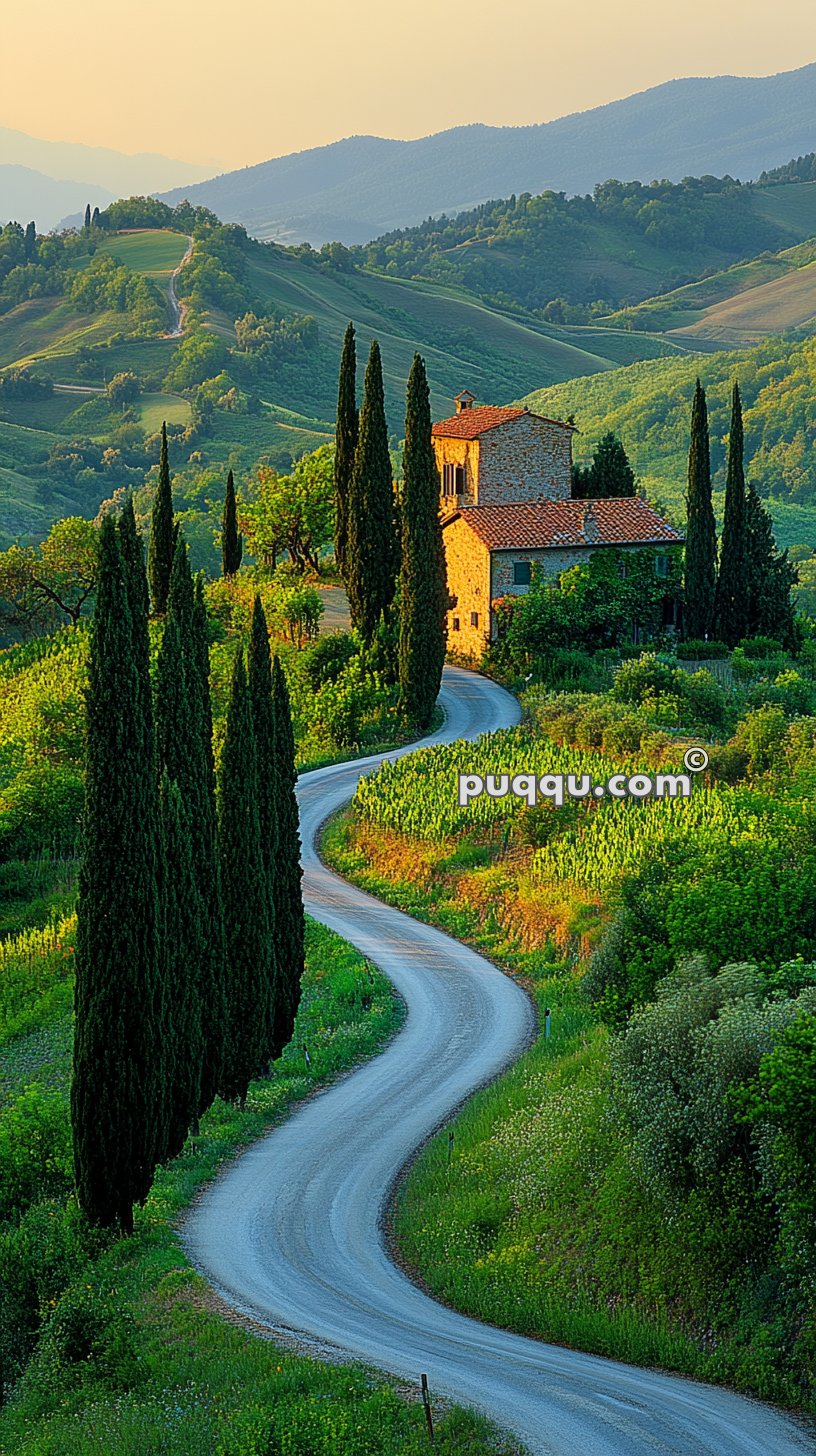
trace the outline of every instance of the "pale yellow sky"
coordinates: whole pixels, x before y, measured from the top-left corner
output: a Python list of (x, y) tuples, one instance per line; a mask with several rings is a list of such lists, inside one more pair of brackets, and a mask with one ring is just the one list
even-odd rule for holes
[(185, 0), (40, 0), (4, 7), (0, 124), (48, 139), (110, 146), (127, 152), (153, 151), (229, 169), (359, 132), (410, 138), (462, 123), (525, 124), (588, 108), (681, 75), (724, 74), (762, 75), (803, 65), (816, 58), (816, 7), (806, 0), (676, 0), (467, 0), (446, 4), (428, 0)]

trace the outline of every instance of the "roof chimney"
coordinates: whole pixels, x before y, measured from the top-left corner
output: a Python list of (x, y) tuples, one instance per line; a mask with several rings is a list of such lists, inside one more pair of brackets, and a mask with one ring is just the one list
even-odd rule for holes
[(602, 540), (602, 534), (598, 520), (595, 514), (593, 502), (591, 499), (584, 502), (582, 513), (582, 533), (587, 544), (596, 544)]
[(472, 408), (475, 402), (475, 396), (467, 390), (464, 390), (455, 396), (456, 413), (458, 414), (467, 409)]

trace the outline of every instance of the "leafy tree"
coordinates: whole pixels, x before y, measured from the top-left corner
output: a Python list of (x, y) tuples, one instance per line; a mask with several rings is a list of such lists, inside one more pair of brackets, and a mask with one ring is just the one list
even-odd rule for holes
[(162, 617), (166, 611), (173, 560), (175, 538), (174, 517), (169, 462), (166, 423), (162, 423), (159, 475), (152, 509), (150, 537), (148, 555), (148, 572), (154, 613)]
[(144, 689), (150, 663), (133, 649), (147, 634), (131, 619), (132, 594), (115, 524), (108, 517), (100, 530), (100, 576), (92, 631), (87, 700), (86, 794), (77, 921), (74, 1051), (71, 1108), (76, 1181), (80, 1205), (91, 1222), (108, 1225), (118, 1222), (126, 1233), (133, 1230), (132, 1204), (146, 1199), (162, 1144), (163, 1000), (159, 966), (159, 905), (157, 885), (157, 791), (149, 700)]
[(226, 1099), (244, 1102), (250, 1081), (264, 1064), (268, 1023), (268, 973), (270, 932), (258, 803), (258, 781), (256, 747), (243, 651), (236, 654), (229, 699), (219, 782), (219, 846), (223, 892), (226, 956), (226, 1019), (224, 1037), (224, 1067), (219, 1090)]
[(134, 402), (140, 396), (141, 386), (138, 378), (132, 371), (121, 371), (114, 375), (107, 385), (106, 390), (107, 397), (116, 405), (126, 406)]
[(248, 654), (248, 685), (257, 757), (258, 779), (258, 811), (269, 931), (268, 952), (266, 964), (265, 1006), (266, 1026), (263, 1048), (263, 1062), (275, 1058), (284, 1049), (275, 1043), (275, 1007), (278, 979), (276, 937), (276, 889), (280, 833), (278, 821), (279, 795), (276, 781), (277, 763), (275, 707), (272, 688), (272, 666), (267, 623), (260, 598), (257, 594), (254, 599)]
[(335, 552), (338, 569), (344, 573), (348, 533), (349, 496), (359, 429), (359, 419), (356, 401), (356, 356), (355, 333), (353, 324), (349, 321), (344, 338), (340, 365), (336, 427), (336, 446), (334, 460)]
[(439, 477), (431, 436), (430, 398), (424, 362), (418, 354), (414, 357), (407, 388), (402, 505), (402, 566), (400, 580), (400, 626), (399, 669), (401, 710), (409, 721), (423, 728), (429, 724), (441, 683), (446, 644), (445, 621), (448, 598), (439, 506)]
[(274, 707), (276, 764), (274, 777), (277, 793), (278, 852), (275, 882), (275, 921), (278, 956), (278, 987), (275, 1009), (275, 1047), (281, 1050), (291, 1039), (301, 995), (301, 982), (305, 964), (305, 919), (303, 905), (300, 851), (299, 816), (295, 788), (296, 782), (295, 749), (288, 689), (279, 658), (275, 655), (272, 672), (272, 687)]
[(622, 443), (613, 432), (608, 432), (598, 441), (592, 462), (588, 467), (574, 466), (572, 496), (580, 499), (631, 497), (635, 495), (635, 477)]
[(359, 434), (348, 500), (348, 528), (345, 555), (345, 571), (352, 621), (367, 643), (372, 640), (380, 619), (388, 610), (395, 594), (399, 549), (396, 530), (392, 476), (384, 402), (381, 356), (378, 342), (373, 340), (366, 371), (364, 400), (360, 416)]
[(236, 499), (233, 472), (230, 468), (227, 478), (222, 520), (221, 544), (222, 548), (222, 575), (226, 578), (235, 575), (240, 567), (243, 548), (243, 540), (238, 530)]
[(684, 623), (686, 637), (702, 640), (713, 629), (717, 579), (717, 538), (711, 491), (710, 447), (706, 396), (698, 377), (693, 401), (688, 469), (687, 520), (685, 555), (685, 590)]
[(274, 568), (281, 551), (286, 550), (293, 564), (302, 572), (311, 571), (319, 575), (320, 551), (331, 541), (333, 521), (333, 449), (326, 444), (297, 461), (290, 476), (281, 476), (268, 466), (262, 466), (258, 473), (258, 491), (256, 499), (242, 506), (240, 516), (249, 549), (264, 566)]
[(748, 564), (747, 515), (743, 457), (744, 446), (742, 411), (739, 385), (735, 381), (732, 394), (731, 426), (729, 437), (727, 474), (716, 610), (718, 626), (717, 636), (732, 647), (748, 634), (750, 608), (750, 586)]
[(9, 624), (29, 630), (48, 629), (64, 616), (75, 627), (94, 590), (98, 571), (98, 533), (93, 523), (80, 517), (68, 517), (55, 523), (44, 541), (37, 546), (22, 547), (14, 546), (0, 554), (0, 597), (3, 603), (2, 612)]

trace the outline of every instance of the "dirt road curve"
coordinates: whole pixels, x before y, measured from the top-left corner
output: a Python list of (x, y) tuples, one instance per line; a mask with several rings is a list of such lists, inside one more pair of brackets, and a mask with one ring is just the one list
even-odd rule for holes
[[(183, 1236), (191, 1258), (229, 1303), (273, 1328), (300, 1331), (414, 1382), (426, 1370), (431, 1389), (482, 1410), (518, 1435), (533, 1452), (561, 1456), (778, 1456), (816, 1451), (816, 1443), (788, 1417), (729, 1392), (574, 1352), (496, 1330), (445, 1309), (420, 1292), (390, 1260), (383, 1241), (382, 1214), (393, 1180), (415, 1149), (467, 1094), (515, 1059), (531, 1029), (531, 1008), (523, 993), (488, 962), (451, 939), (348, 886), (320, 864), (313, 845), (322, 820), (351, 796), (359, 775), (380, 761), (376, 758), (313, 772), (300, 781), (306, 899), (309, 913), (347, 938), (388, 973), (409, 1006), (406, 1027), (382, 1055), (298, 1110), (289, 1121), (247, 1151), (206, 1192), (187, 1219)], [(517, 722), (517, 703), (493, 683), (468, 672), (447, 670), (442, 695), (448, 719), (435, 741), (467, 737)]]

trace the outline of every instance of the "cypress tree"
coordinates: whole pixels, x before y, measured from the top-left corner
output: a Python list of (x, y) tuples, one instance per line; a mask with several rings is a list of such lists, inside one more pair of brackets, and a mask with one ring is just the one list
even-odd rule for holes
[(248, 1085), (263, 1064), (268, 1005), (266, 969), (269, 937), (265, 879), (260, 837), (256, 750), (243, 652), (236, 653), (228, 707), (219, 786), (219, 846), (223, 892), (226, 953), (226, 1005), (225, 1058), (220, 1090), (225, 1099), (245, 1101)]
[(448, 597), (439, 505), (439, 476), (432, 443), (430, 401), (424, 361), (416, 353), (408, 380), (405, 432), (402, 509), (402, 551), (399, 658), (400, 704), (404, 717), (422, 729), (429, 723), (440, 687), (446, 647), (445, 619)]
[(160, 787), (162, 846), (161, 894), (163, 917), (163, 979), (165, 994), (166, 1051), (164, 1060), (167, 1109), (165, 1115), (165, 1158), (175, 1157), (182, 1149), (189, 1131), (196, 1122), (200, 1100), (202, 999), (200, 982), (196, 974), (204, 953), (202, 908), (194, 871), (190, 816), (178, 786), (164, 772)]
[(255, 595), (248, 654), (248, 684), (255, 738), (258, 774), (258, 809), (269, 931), (269, 944), (266, 965), (266, 1028), (263, 1055), (264, 1064), (278, 1055), (283, 1048), (277, 1046), (275, 1032), (275, 1008), (278, 978), (276, 944), (275, 886), (278, 869), (279, 837), (275, 706), (272, 693), (272, 672), (267, 623), (260, 597)]
[(295, 749), (287, 684), (279, 659), (275, 655), (272, 671), (272, 685), (275, 725), (275, 739), (278, 840), (276, 874), (274, 882), (276, 939), (278, 959), (278, 981), (275, 1010), (275, 1044), (277, 1055), (291, 1041), (301, 994), (301, 983), (305, 962), (305, 921), (302, 893), (301, 847), (299, 829), (299, 815), (295, 789), (296, 782)]
[(159, 478), (152, 509), (151, 528), (148, 555), (148, 570), (153, 608), (154, 613), (161, 616), (166, 611), (175, 542), (175, 529), (170, 475), (166, 424), (162, 424)]
[(86, 206), (84, 217), (84, 228), (85, 232), (89, 232), (91, 225), (91, 207), (89, 202)]
[(186, 543), (179, 531), (173, 561), (166, 622), (158, 659), (156, 678), (156, 736), (161, 767), (178, 789), (192, 832), (191, 856), (202, 934), (191, 937), (186, 974), (196, 986), (201, 1020), (194, 1026), (195, 1038), (185, 1045), (184, 1054), (193, 1064), (190, 1074), (199, 1087), (198, 1113), (206, 1110), (217, 1093), (223, 1060), (224, 982), (223, 915), (216, 836), (215, 783), (209, 679), (209, 654), (206, 613), (201, 582), (193, 585)]
[(736, 381), (733, 388), (724, 512), (716, 609), (718, 637), (733, 648), (747, 634), (749, 611), (748, 549), (746, 526), (746, 496), (743, 458), (744, 446), (742, 412), (739, 387)]
[(243, 539), (238, 530), (236, 501), (233, 472), (230, 468), (227, 478), (223, 511), (221, 540), (222, 548), (222, 576), (228, 578), (236, 574), (241, 564), (243, 545)]
[(345, 578), (345, 567), (348, 532), (349, 497), (354, 460), (358, 440), (359, 420), (356, 399), (356, 355), (355, 332), (353, 324), (349, 321), (344, 338), (340, 365), (336, 427), (336, 447), (334, 463), (335, 511), (335, 555), (338, 568)]
[(37, 246), (36, 225), (34, 221), (30, 221), (26, 226), (25, 232), (24, 243), (25, 256), (27, 261), (33, 261), (37, 254)]
[(795, 615), (790, 591), (798, 579), (796, 568), (788, 559), (787, 550), (779, 552), (776, 546), (772, 521), (753, 484), (748, 482), (746, 499), (746, 534), (749, 589), (748, 598), (748, 635), (763, 635), (776, 639), (789, 648), (796, 646)]
[(349, 495), (348, 528), (346, 551), (346, 582), (353, 624), (368, 643), (372, 641), (382, 615), (387, 612), (395, 594), (399, 547), (396, 530), (392, 476), (385, 411), (381, 358), (378, 342), (373, 340), (365, 377), (365, 389)]
[(688, 465), (687, 520), (685, 551), (685, 590), (684, 623), (686, 636), (700, 640), (713, 629), (717, 580), (717, 541), (711, 489), (710, 446), (706, 396), (698, 377), (696, 384), (691, 421), (691, 433)]
[(133, 1231), (132, 1204), (146, 1199), (163, 1143), (163, 1003), (158, 954), (160, 919), (157, 873), (158, 809), (150, 705), (144, 691), (146, 627), (134, 622), (131, 611), (132, 580), (112, 518), (105, 519), (100, 530), (100, 561), (86, 697), (87, 731), (85, 805), (77, 919), (75, 1017), (71, 1111), (77, 1191), (81, 1207), (92, 1222)]

